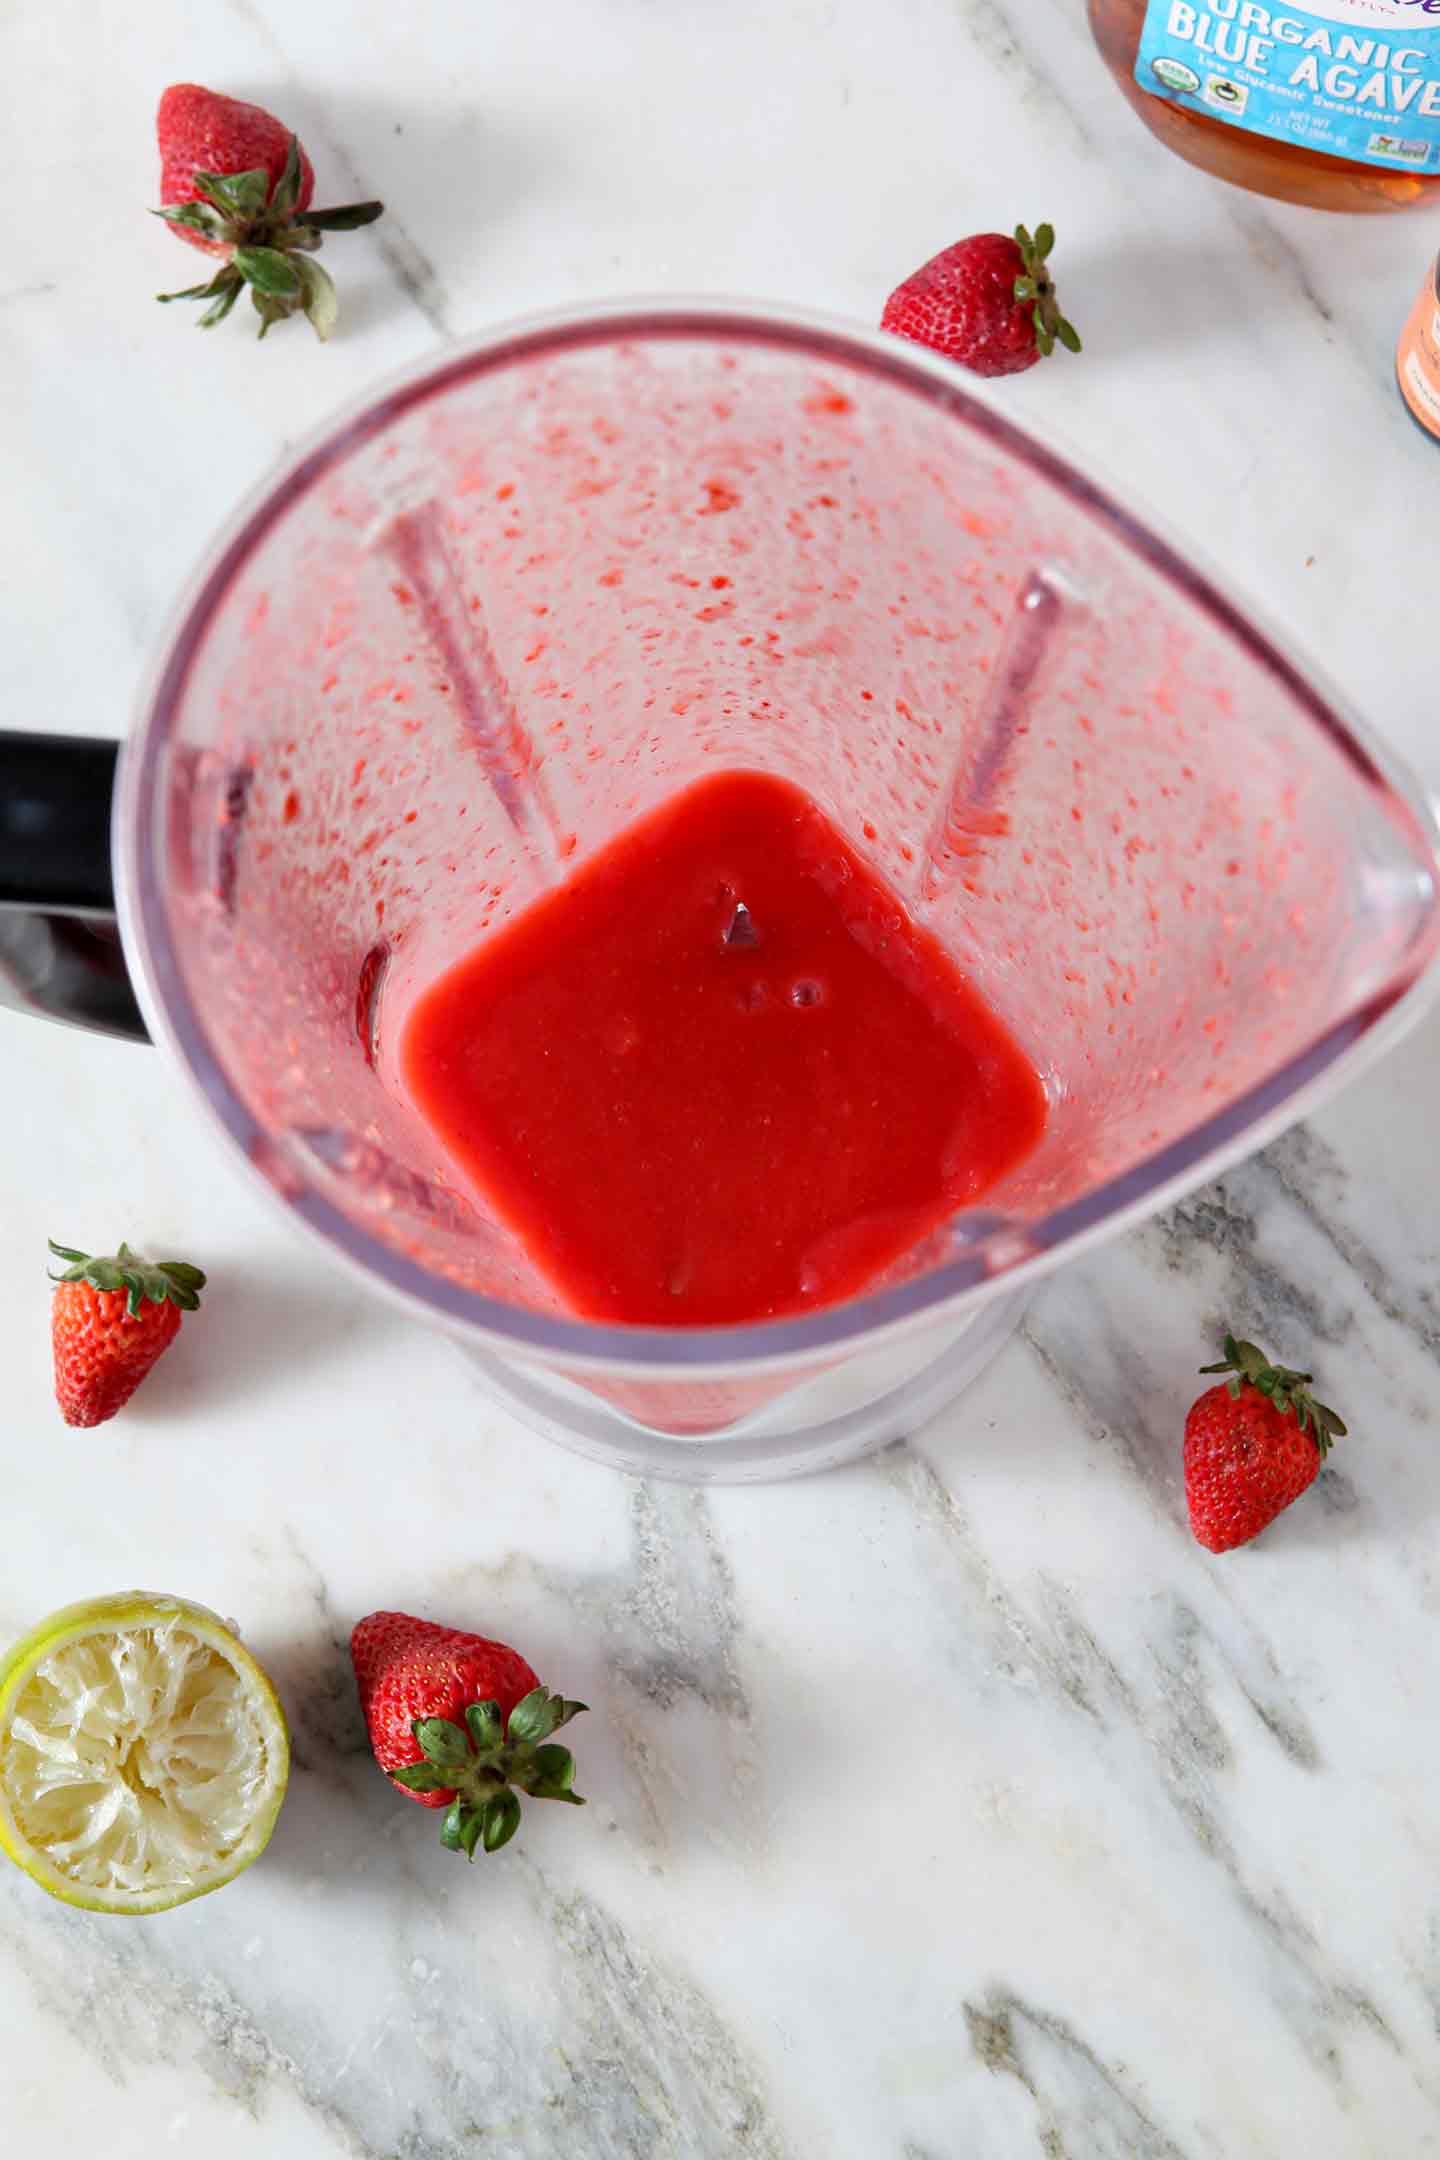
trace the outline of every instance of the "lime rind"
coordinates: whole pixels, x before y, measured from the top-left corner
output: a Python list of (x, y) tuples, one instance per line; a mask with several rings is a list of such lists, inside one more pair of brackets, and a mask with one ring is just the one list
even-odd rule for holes
[(103, 1913), (141, 1914), (166, 1910), (228, 1883), (264, 1850), (284, 1796), (290, 1754), (283, 1712), (268, 1677), (215, 1613), (187, 1601), (132, 1591), (67, 1607), (40, 1624), (0, 1662), (0, 1847), (49, 1893), (66, 1902)]

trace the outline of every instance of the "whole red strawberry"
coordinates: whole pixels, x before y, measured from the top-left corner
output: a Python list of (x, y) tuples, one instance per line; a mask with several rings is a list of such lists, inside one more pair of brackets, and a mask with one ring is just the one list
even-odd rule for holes
[(138, 1259), (123, 1242), (114, 1258), (93, 1256), (50, 1242), (50, 1252), (72, 1264), (56, 1281), (52, 1302), (51, 1327), (56, 1397), (67, 1425), (89, 1428), (109, 1420), (124, 1406), (179, 1331), (182, 1312), (196, 1309), (206, 1276), (188, 1263), (168, 1261), (150, 1265)]
[(187, 242), (224, 259), (209, 283), (158, 296), (161, 300), (202, 299), (209, 303), (199, 320), (207, 328), (223, 319), (248, 284), (263, 338), (271, 324), (295, 313), (304, 313), (323, 341), (338, 315), (333, 281), (313, 258), (325, 231), (355, 228), (380, 217), (383, 206), (375, 201), (320, 211), (311, 210), (314, 170), (296, 135), (262, 108), (191, 84), (175, 84), (163, 93), (157, 113), (157, 137), (161, 159), (161, 210), (157, 212)]
[[(160, 201), (169, 208), (210, 199), (196, 176), (229, 175), (249, 170), (263, 170), (272, 186), (284, 175), (292, 137), (290, 129), (263, 108), (189, 83), (173, 84), (162, 93), (157, 113), (157, 138), (161, 160)], [(293, 209), (298, 213), (308, 208), (314, 193), (314, 172), (307, 154), (297, 141), (299, 181)], [(224, 255), (230, 243), (172, 220), (177, 235), (195, 247)]]
[(502, 1643), (402, 1614), (381, 1611), (362, 1619), (352, 1631), (351, 1654), (362, 1708), (376, 1760), (400, 1788), (429, 1808), (446, 1808), (440, 1841), (473, 1859), (477, 1846), (492, 1852), (507, 1843), (521, 1820), (516, 1787), (533, 1797), (584, 1804), (573, 1790), (574, 1764), (569, 1749), (551, 1742), (550, 1736), (587, 1706), (550, 1694), (521, 1655)]
[(970, 236), (937, 254), (896, 288), (885, 305), (881, 328), (928, 347), (982, 375), (993, 377), (1024, 371), (1052, 352), (1057, 342), (1078, 354), (1081, 338), (1061, 312), (1046, 262), (1056, 239), (1052, 226), (1043, 223), (1033, 236), (1021, 225), (1011, 237), (993, 232)]
[(1211, 1551), (1227, 1551), (1251, 1541), (1314, 1481), (1333, 1440), (1348, 1430), (1336, 1413), (1308, 1394), (1311, 1375), (1272, 1365), (1262, 1349), (1226, 1333), (1224, 1361), (1200, 1370), (1231, 1375), (1227, 1382), (1210, 1389), (1191, 1406), (1185, 1425), (1184, 1470), (1191, 1524), (1196, 1539)]

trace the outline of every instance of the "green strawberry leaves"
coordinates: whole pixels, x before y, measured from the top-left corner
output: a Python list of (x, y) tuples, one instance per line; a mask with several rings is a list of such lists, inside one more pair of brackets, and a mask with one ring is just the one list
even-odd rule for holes
[[(308, 254), (303, 254), (293, 261), (292, 267), (299, 277), (304, 296), (303, 310), (320, 340), (325, 342), (338, 320), (338, 300), (334, 283), (327, 271)], [(319, 246), (318, 235), (310, 245)]]
[(473, 1752), (470, 1740), (465, 1730), (449, 1721), (441, 1718), (430, 1718), (415, 1721), (414, 1735), (422, 1750), (426, 1761), (442, 1769), (458, 1768), (468, 1763)]
[[(514, 1834), (520, 1823), (520, 1803), (512, 1791), (505, 1791), (487, 1803), (478, 1813), (478, 1829), (486, 1852), (493, 1852), (501, 1848)], [(462, 1828), (462, 1844), (469, 1858), (473, 1859), (475, 1838), (468, 1824)]]
[(57, 1283), (84, 1281), (100, 1292), (125, 1291), (128, 1316), (138, 1319), (144, 1302), (170, 1302), (186, 1312), (198, 1309), (206, 1278), (204, 1272), (188, 1263), (178, 1261), (144, 1262), (123, 1241), (114, 1257), (98, 1257), (49, 1241), (50, 1253), (72, 1264), (62, 1273), (50, 1278)]
[(224, 175), (196, 171), (194, 181), (204, 198), (226, 217), (253, 218), (266, 204), (270, 190), (269, 175), (263, 168), (232, 175)]
[(464, 1713), (467, 1726), (477, 1748), (482, 1754), (498, 1745), (504, 1735), (504, 1725), (498, 1704), (492, 1701), (468, 1705)]
[(1014, 281), (1013, 294), (1018, 304), (1033, 303), (1032, 322), (1037, 346), (1043, 357), (1052, 354), (1057, 342), (1076, 355), (1082, 351), (1082, 340), (1074, 327), (1060, 312), (1056, 290), (1047, 266), (1047, 259), (1056, 245), (1053, 225), (1042, 223), (1032, 235), (1023, 224), (1015, 228), (1014, 239), (1022, 261), (1022, 272)]
[(237, 278), (229, 277), (216, 281), (215, 290), (216, 295), (210, 307), (206, 309), (198, 319), (198, 327), (209, 328), (224, 320), (236, 302), (243, 287), (242, 281)]
[(494, 1853), (511, 1840), (521, 1820), (520, 1793), (579, 1806), (585, 1802), (574, 1790), (575, 1764), (569, 1749), (553, 1742), (549, 1736), (587, 1708), (538, 1686), (513, 1707), (507, 1723), (497, 1702), (489, 1700), (466, 1705), (463, 1724), (441, 1717), (416, 1718), (411, 1728), (422, 1759), (389, 1772), (393, 1782), (416, 1794), (450, 1793), (452, 1797), (441, 1824), (441, 1844), (474, 1860), (476, 1849)]
[(218, 295), (232, 288), (238, 290), (240, 281), (233, 278), (228, 271), (222, 271), (208, 282), (167, 294), (157, 296), (163, 303), (175, 300), (207, 298)]
[(520, 1804), (512, 1792), (504, 1791), (477, 1806), (467, 1807), (458, 1798), (448, 1810), (441, 1827), (441, 1842), (447, 1849), (463, 1851), (473, 1861), (477, 1845), (488, 1853), (498, 1850), (512, 1838), (520, 1822)]
[(1227, 1388), (1232, 1399), (1239, 1399), (1243, 1386), (1252, 1386), (1283, 1414), (1293, 1412), (1301, 1431), (1312, 1431), (1321, 1459), (1327, 1455), (1334, 1438), (1347, 1436), (1348, 1428), (1336, 1412), (1309, 1394), (1313, 1374), (1273, 1365), (1262, 1348), (1227, 1331), (1224, 1337), (1224, 1360), (1199, 1369), (1203, 1375), (1228, 1374)]
[(509, 1729), (512, 1738), (537, 1742), (547, 1739), (549, 1735), (587, 1707), (580, 1702), (570, 1702), (551, 1694), (542, 1685), (523, 1698), (511, 1713)]
[(232, 265), (259, 295), (267, 298), (274, 297), (292, 299), (300, 295), (301, 283), (297, 270), (284, 252), (276, 248), (261, 246), (237, 247), (231, 258)]
[(425, 1794), (451, 1789), (449, 1781), (441, 1771), (424, 1761), (393, 1770), (389, 1774), (394, 1782), (413, 1792)]
[(383, 212), (383, 203), (370, 201), (323, 210), (299, 210), (302, 170), (298, 138), (290, 136), (284, 168), (272, 186), (264, 168), (230, 175), (196, 171), (193, 179), (202, 199), (155, 212), (168, 222), (230, 252), (210, 282), (155, 296), (163, 302), (201, 299), (208, 303), (197, 322), (208, 329), (224, 319), (248, 287), (262, 340), (274, 324), (303, 313), (322, 342), (329, 338), (338, 320), (338, 302), (333, 279), (313, 258), (326, 232), (352, 230), (374, 222)]
[(358, 229), (375, 221), (382, 214), (383, 204), (377, 201), (371, 201), (322, 211), (306, 210), (304, 222), (322, 232)]
[[(151, 213), (167, 222), (195, 232), (208, 239), (219, 240), (225, 236), (228, 221), (224, 215), (212, 206), (197, 201), (182, 205), (166, 207)], [(162, 298), (182, 297), (182, 294), (156, 296)]]
[(289, 138), (285, 163), (270, 198), (270, 207), (276, 215), (288, 215), (293, 212), (298, 202), (302, 176), (298, 138), (292, 134)]
[(584, 1801), (572, 1790), (575, 1771), (574, 1759), (569, 1749), (556, 1744), (547, 1744), (536, 1748), (532, 1775), (525, 1787), (532, 1797), (557, 1799), (573, 1805), (583, 1805)]

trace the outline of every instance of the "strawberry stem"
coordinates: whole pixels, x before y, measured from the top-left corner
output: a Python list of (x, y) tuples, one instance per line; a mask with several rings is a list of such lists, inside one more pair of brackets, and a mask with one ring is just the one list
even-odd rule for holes
[(422, 1759), (389, 1772), (393, 1782), (414, 1793), (453, 1795), (441, 1826), (441, 1843), (451, 1850), (463, 1850), (472, 1861), (477, 1847), (492, 1853), (507, 1843), (520, 1823), (521, 1807), (514, 1786), (536, 1799), (552, 1799), (579, 1806), (585, 1803), (573, 1790), (574, 1762), (569, 1749), (551, 1742), (551, 1735), (587, 1707), (538, 1686), (513, 1707), (507, 1725), (497, 1702), (487, 1700), (466, 1706), (463, 1726), (440, 1716), (413, 1720), (412, 1731)]
[(125, 1291), (129, 1317), (139, 1318), (143, 1302), (171, 1302), (184, 1311), (197, 1310), (206, 1280), (204, 1272), (182, 1261), (144, 1262), (123, 1241), (115, 1256), (95, 1256), (49, 1241), (50, 1253), (72, 1264), (63, 1273), (49, 1277), (54, 1282), (85, 1282), (100, 1292)]
[(1233, 1400), (1238, 1398), (1244, 1385), (1253, 1387), (1283, 1414), (1294, 1412), (1301, 1431), (1312, 1430), (1322, 1460), (1327, 1455), (1334, 1438), (1346, 1436), (1348, 1428), (1335, 1411), (1317, 1400), (1309, 1391), (1314, 1375), (1272, 1364), (1265, 1352), (1252, 1342), (1237, 1338), (1228, 1329), (1224, 1337), (1224, 1360), (1199, 1369), (1203, 1375), (1228, 1374), (1227, 1388)]
[(264, 167), (235, 174), (196, 172), (193, 180), (203, 199), (160, 209), (155, 215), (231, 250), (224, 265), (210, 283), (156, 296), (158, 300), (205, 299), (211, 303), (198, 320), (206, 329), (225, 318), (245, 285), (249, 285), (262, 339), (272, 324), (302, 312), (324, 342), (338, 316), (333, 280), (308, 258), (321, 246), (324, 232), (352, 230), (376, 221), (384, 211), (381, 201), (369, 201), (319, 210), (297, 208), (302, 178), (298, 138), (290, 135), (283, 172), (271, 186)]
[(1014, 279), (1014, 298), (1020, 303), (1033, 302), (1032, 321), (1037, 346), (1044, 357), (1052, 354), (1057, 342), (1076, 355), (1082, 350), (1082, 341), (1076, 329), (1060, 311), (1056, 289), (1047, 267), (1047, 259), (1055, 245), (1055, 233), (1052, 225), (1043, 222), (1032, 235), (1023, 224), (1015, 228), (1014, 239), (1023, 261), (1023, 274)]

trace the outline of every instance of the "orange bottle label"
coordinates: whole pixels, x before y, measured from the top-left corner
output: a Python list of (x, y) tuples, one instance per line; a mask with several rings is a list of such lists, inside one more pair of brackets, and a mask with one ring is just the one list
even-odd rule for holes
[(1401, 334), (1397, 358), (1397, 373), (1402, 396), (1419, 424), (1440, 439), (1440, 278), (1433, 267), (1422, 285), (1415, 307)]

